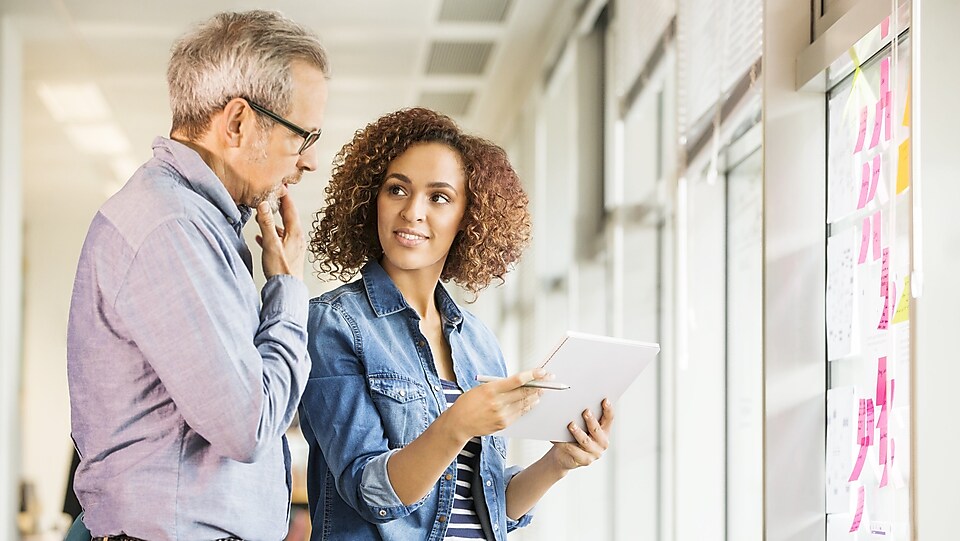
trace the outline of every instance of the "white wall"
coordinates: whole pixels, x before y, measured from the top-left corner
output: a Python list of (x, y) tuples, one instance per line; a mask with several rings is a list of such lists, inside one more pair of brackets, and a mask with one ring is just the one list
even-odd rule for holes
[(915, 299), (915, 366), (913, 395), (915, 404), (913, 463), (915, 502), (916, 538), (922, 540), (955, 539), (957, 535), (957, 488), (960, 484), (960, 474), (955, 466), (957, 451), (960, 447), (960, 431), (957, 427), (955, 399), (960, 378), (960, 367), (955, 354), (957, 346), (955, 325), (960, 298), (957, 276), (960, 265), (960, 225), (957, 220), (960, 192), (957, 174), (957, 127), (960, 122), (956, 101), (960, 78), (955, 68), (959, 39), (956, 22), (960, 20), (960, 4), (954, 0), (914, 0), (914, 80), (912, 116), (913, 124), (914, 195), (922, 200), (922, 257), (923, 279), (922, 297)]
[(20, 376), (21, 353), (22, 267), (22, 217), (21, 115), (22, 55), (21, 40), (10, 19), (0, 14), (0, 538), (13, 539), (15, 535), (15, 518), (17, 510), (17, 482), (19, 478)]
[(764, 454), (765, 520), (767, 541), (813, 541), (824, 538), (825, 372), (824, 300), (825, 206), (825, 98), (821, 92), (799, 93), (795, 91), (795, 58), (809, 43), (810, 3), (791, 0), (764, 0), (763, 109), (765, 264), (764, 304), (765, 430)]

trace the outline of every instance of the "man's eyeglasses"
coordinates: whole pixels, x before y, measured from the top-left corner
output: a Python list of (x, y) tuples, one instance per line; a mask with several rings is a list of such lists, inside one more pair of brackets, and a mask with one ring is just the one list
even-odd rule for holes
[(301, 154), (319, 140), (322, 133), (322, 129), (311, 132), (304, 129), (275, 113), (263, 107), (248, 99), (247, 102), (255, 111), (268, 117), (304, 139), (297, 153)]

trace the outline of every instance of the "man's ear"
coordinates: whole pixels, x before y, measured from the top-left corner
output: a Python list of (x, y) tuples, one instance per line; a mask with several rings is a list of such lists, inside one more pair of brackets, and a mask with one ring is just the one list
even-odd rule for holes
[(247, 124), (252, 123), (255, 113), (246, 101), (240, 98), (234, 98), (228, 102), (224, 108), (222, 120), (218, 128), (225, 144), (229, 148), (239, 148), (241, 144)]

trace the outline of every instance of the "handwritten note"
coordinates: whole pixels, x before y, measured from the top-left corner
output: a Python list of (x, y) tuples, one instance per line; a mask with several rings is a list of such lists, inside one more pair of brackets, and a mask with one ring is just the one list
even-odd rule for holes
[(887, 372), (887, 357), (882, 355), (878, 360), (876, 391), (876, 404), (881, 407), (886, 405)]
[(874, 421), (875, 411), (873, 399), (866, 399), (866, 445), (873, 445), (875, 441)]
[(850, 385), (846, 387), (837, 387), (827, 390), (826, 469), (825, 473), (826, 513), (844, 513), (849, 512), (851, 505), (850, 501), (851, 495), (848, 479), (853, 465), (853, 458), (850, 445), (854, 438), (853, 423), (856, 412), (856, 389)]
[(867, 198), (867, 202), (872, 201), (875, 197), (880, 178), (881, 164), (881, 155), (879, 154), (873, 158), (872, 167), (871, 169), (867, 163), (863, 163), (863, 175), (870, 175), (872, 170), (872, 178), (869, 191)]
[(883, 311), (879, 322), (877, 328), (879, 330), (884, 330), (888, 329), (889, 323), (890, 299), (889, 295), (884, 297), (884, 302)]
[(858, 259), (858, 264), (862, 264), (866, 262), (867, 254), (869, 250), (871, 235), (871, 222), (870, 218), (864, 218), (861, 227), (861, 238), (860, 249)]
[(857, 142), (854, 149), (854, 153), (860, 152), (863, 148), (865, 140), (867, 128), (868, 109), (865, 105), (861, 110), (859, 122), (859, 130)]
[(884, 95), (884, 119), (885, 141), (890, 141), (892, 137), (892, 112), (894, 105), (892, 99), (892, 92), (888, 90)]
[(882, 251), (882, 258), (880, 284), (880, 296), (888, 296), (889, 278), (889, 248), (884, 248)]
[(852, 226), (828, 238), (827, 243), (826, 323), (827, 327), (827, 354), (831, 360), (846, 357), (854, 351), (853, 322), (854, 324), (853, 310), (856, 287), (855, 254), (856, 230)]
[(864, 513), (865, 497), (865, 491), (863, 486), (858, 486), (857, 509), (849, 532), (854, 532), (858, 530)]
[(897, 174), (896, 193), (900, 195), (910, 184), (910, 140), (907, 139), (899, 145), (898, 154)]
[(889, 88), (890, 61), (890, 57), (886, 57), (881, 60), (880, 67), (880, 94), (881, 96), (885, 95)]
[(873, 260), (875, 261), (881, 258), (881, 210), (877, 210), (873, 216), (872, 221), (872, 246)]
[(871, 149), (875, 148), (879, 143), (884, 109), (884, 100), (882, 95), (875, 105), (875, 116), (871, 141), (869, 147)]
[(859, 399), (858, 420), (858, 427), (857, 442), (862, 445), (867, 444), (866, 435), (866, 399)]
[(866, 459), (868, 447), (867, 445), (861, 445), (854, 467), (848, 480), (850, 482), (858, 480), (860, 476), (862, 470)]

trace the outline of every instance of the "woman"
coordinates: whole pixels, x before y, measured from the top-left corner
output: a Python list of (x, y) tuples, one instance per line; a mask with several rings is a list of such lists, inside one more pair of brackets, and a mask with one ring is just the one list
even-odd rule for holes
[[(452, 280), (476, 294), (516, 262), (529, 238), (530, 223), (525, 193), (502, 148), (464, 133), (447, 117), (425, 109), (407, 109), (387, 115), (363, 129), (337, 155), (324, 209), (317, 213), (309, 246), (320, 273), (347, 281), (359, 271), (362, 278), (311, 301), (308, 331), (313, 368), (301, 405), (301, 427), (310, 446), (308, 490), (313, 523), (313, 539), (379, 539), (390, 540), (482, 538), (504, 540), (507, 532), (530, 523), (530, 510), (544, 493), (571, 470), (594, 462), (606, 449), (614, 412), (605, 400), (601, 420), (584, 413), (586, 432), (569, 424), (577, 443), (556, 443), (541, 459), (525, 469), (507, 467), (505, 438), (489, 435), (505, 427), (535, 405), (542, 391), (521, 386), (531, 380), (549, 377), (540, 369), (506, 377), (505, 364), (495, 337), (482, 323), (455, 303), (440, 282)], [(501, 380), (480, 385), (475, 377), (481, 374), (505, 377)]]

